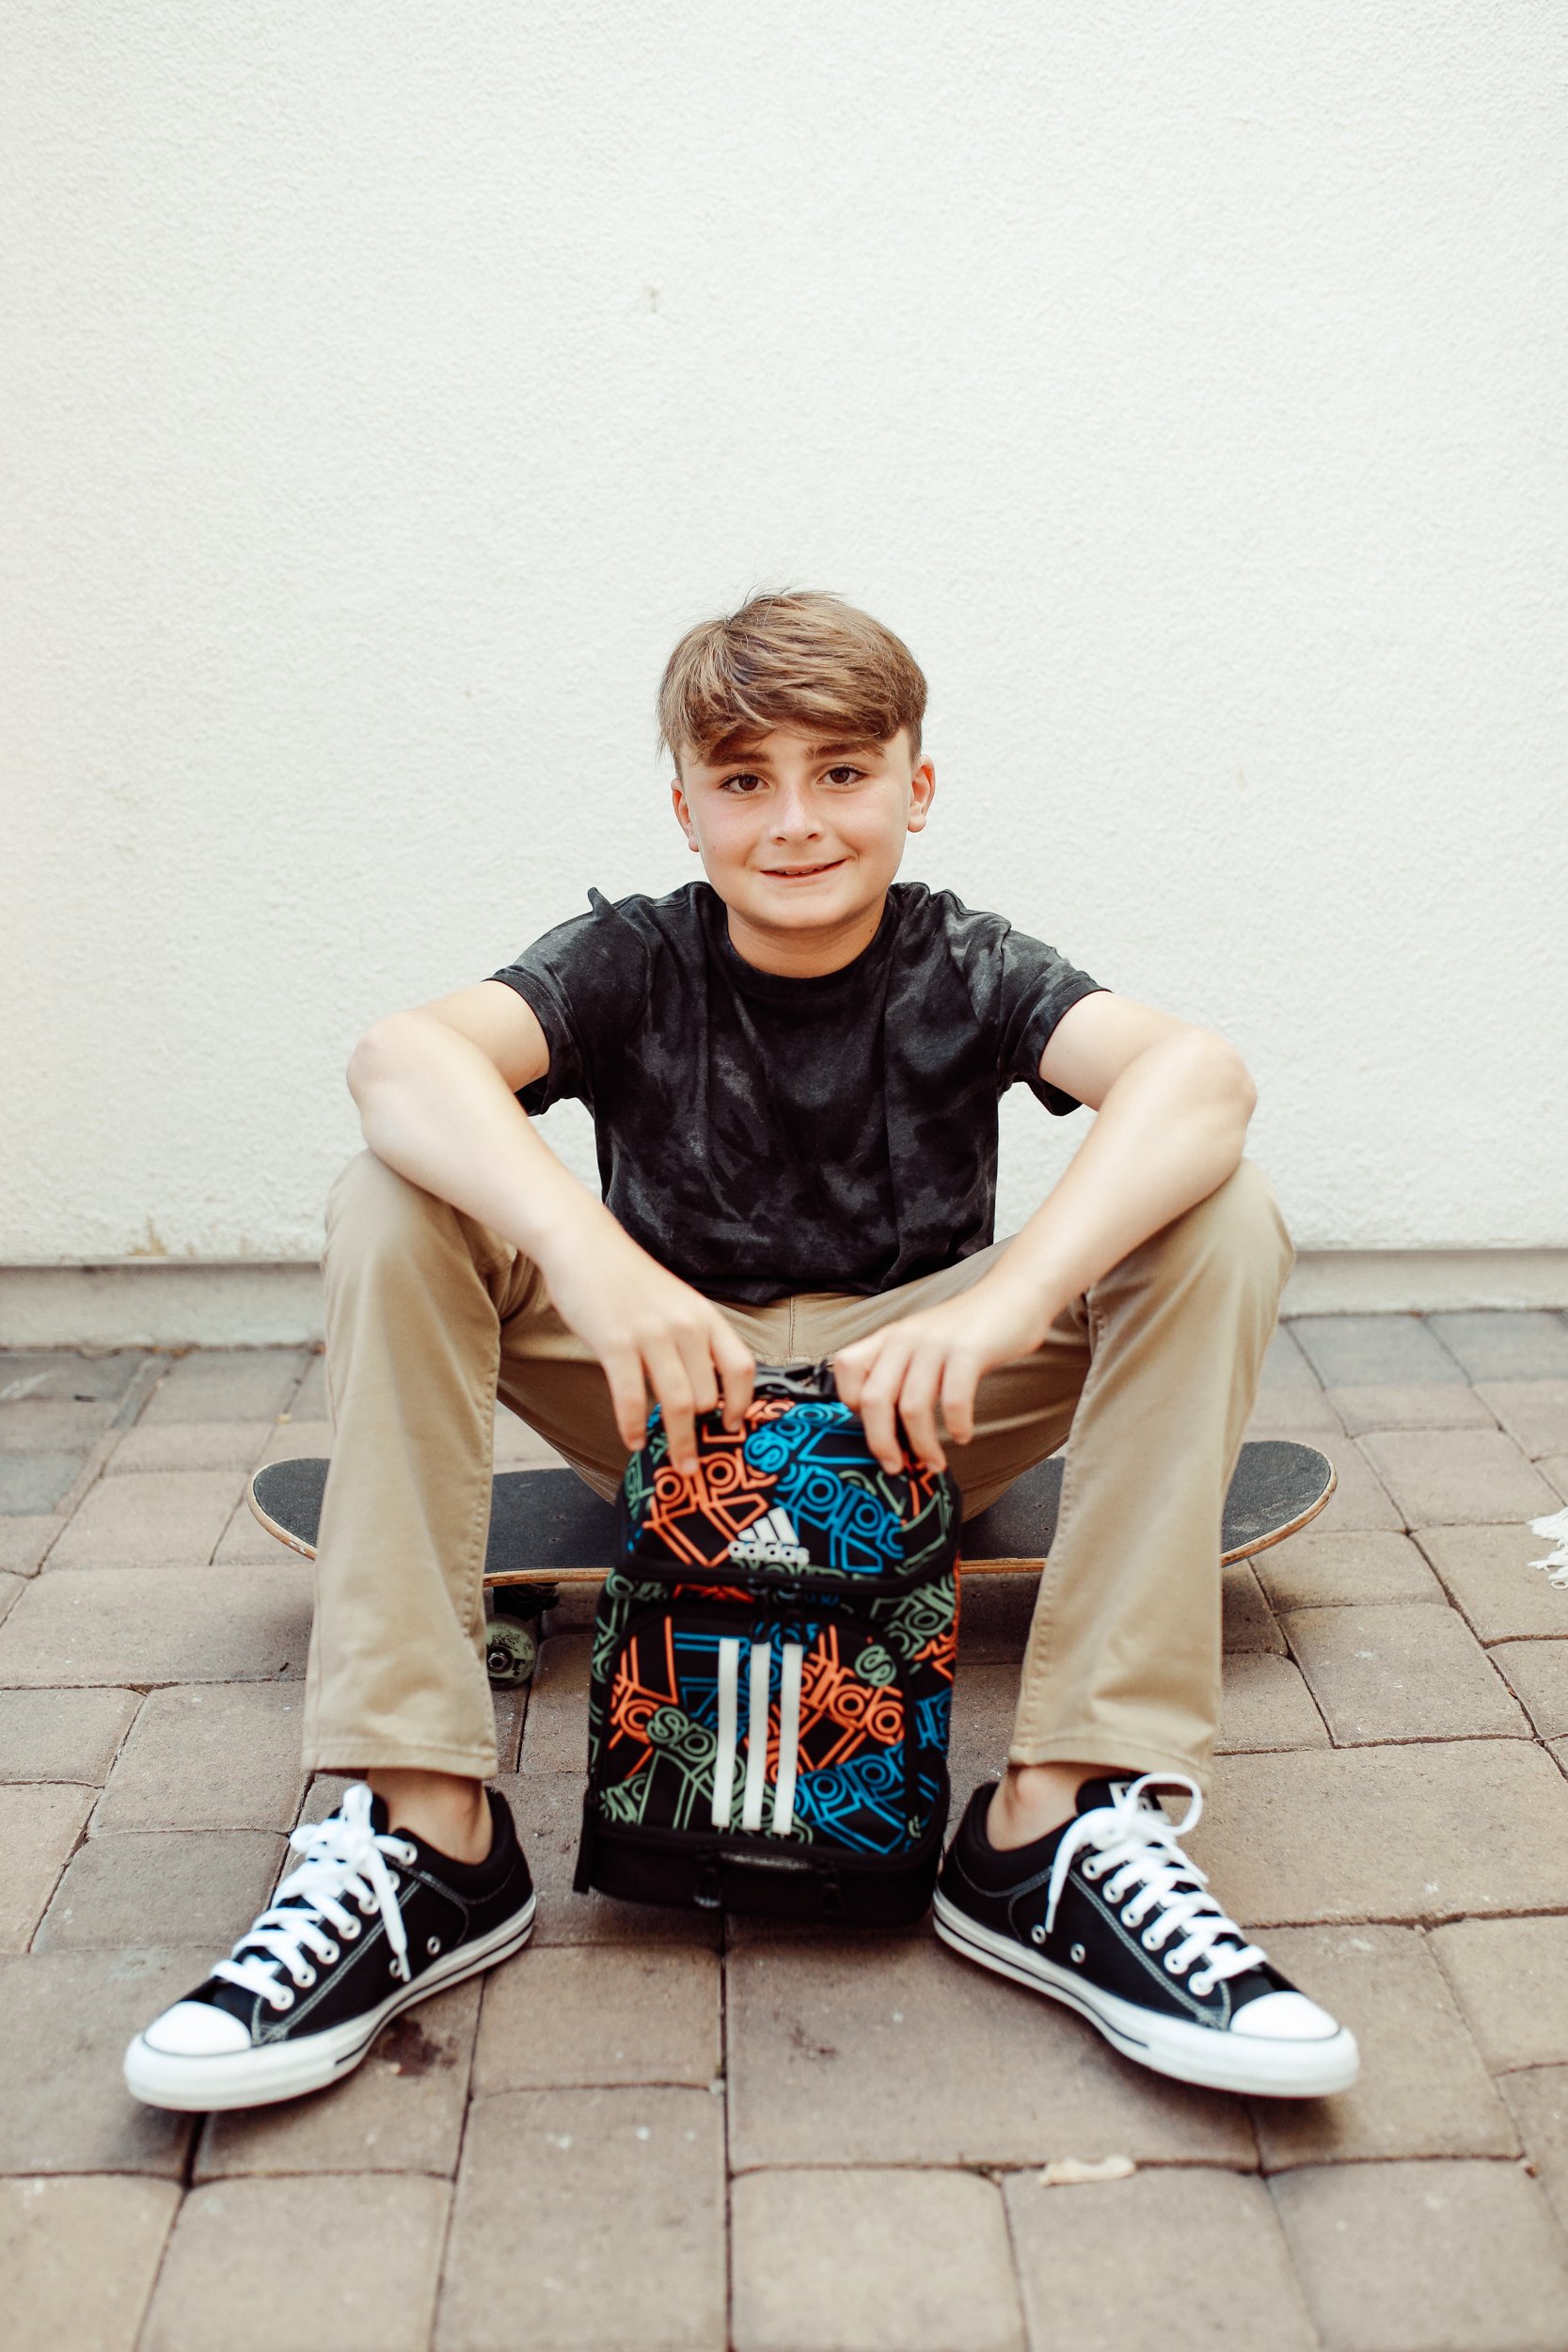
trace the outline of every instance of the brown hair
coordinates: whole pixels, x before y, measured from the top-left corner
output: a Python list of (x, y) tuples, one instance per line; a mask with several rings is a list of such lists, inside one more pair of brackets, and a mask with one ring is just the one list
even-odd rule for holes
[(912, 754), (918, 755), (927, 691), (925, 676), (902, 641), (872, 617), (826, 591), (755, 595), (732, 615), (718, 616), (687, 631), (669, 659), (658, 693), (659, 739), (678, 762), (688, 750), (705, 759), (729, 755), (745, 742), (778, 726), (821, 725), (848, 738), (884, 742), (907, 726)]

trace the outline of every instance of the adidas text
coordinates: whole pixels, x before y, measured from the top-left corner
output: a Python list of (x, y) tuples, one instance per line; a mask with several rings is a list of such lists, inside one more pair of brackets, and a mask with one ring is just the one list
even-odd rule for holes
[(736, 1565), (746, 1566), (784, 1566), (802, 1568), (809, 1566), (809, 1555), (785, 1510), (777, 1506), (728, 1546), (728, 1558)]

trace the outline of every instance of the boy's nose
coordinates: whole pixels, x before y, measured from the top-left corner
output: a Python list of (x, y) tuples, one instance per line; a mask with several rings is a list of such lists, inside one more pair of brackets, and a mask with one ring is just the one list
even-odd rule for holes
[(822, 831), (820, 818), (808, 794), (801, 790), (784, 787), (775, 800), (771, 831), (775, 838), (785, 839), (815, 835)]

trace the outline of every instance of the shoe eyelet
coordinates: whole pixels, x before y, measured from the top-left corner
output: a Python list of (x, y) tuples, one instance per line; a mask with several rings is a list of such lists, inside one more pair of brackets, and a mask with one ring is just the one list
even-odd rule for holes
[(1156, 1923), (1144, 1931), (1139, 1940), (1145, 1949), (1152, 1953), (1159, 1949), (1161, 1939), (1158, 1932), (1158, 1927)]
[(399, 1890), (401, 1883), (399, 1878), (395, 1872), (388, 1872), (388, 1883), (390, 1889), (395, 1892)]
[(1204, 1999), (1214, 1990), (1214, 1979), (1204, 1974), (1193, 1977), (1190, 1987), (1194, 1994)]
[(427, 1955), (434, 1957), (440, 1952), (441, 1947), (439, 1939), (433, 1936), (427, 1939), (426, 1946)]
[(276, 2011), (282, 2012), (292, 2008), (294, 2002), (294, 1994), (281, 1989), (278, 1993), (268, 1996), (270, 2005)]
[(1046, 1931), (1043, 1926), (1036, 1925), (1030, 1931), (1031, 1942), (1037, 1946), (1043, 1945), (1046, 1939)]
[(356, 1940), (361, 1931), (358, 1921), (349, 1919), (339, 1931), (344, 1943)]
[(1070, 1951), (1070, 1959), (1074, 1964), (1082, 1965), (1086, 1958), (1085, 1948), (1081, 1943), (1072, 1945)]
[(329, 1965), (335, 1963), (341, 1957), (339, 1945), (329, 1943), (323, 1947), (318, 1956), (324, 1963)]
[(1164, 1956), (1164, 1964), (1166, 1971), (1175, 1978), (1185, 1974), (1187, 1963), (1180, 1959), (1178, 1953), (1172, 1952)]
[(1091, 1858), (1085, 1861), (1082, 1866), (1082, 1875), (1086, 1881), (1095, 1882), (1103, 1874), (1105, 1864), (1100, 1858)]

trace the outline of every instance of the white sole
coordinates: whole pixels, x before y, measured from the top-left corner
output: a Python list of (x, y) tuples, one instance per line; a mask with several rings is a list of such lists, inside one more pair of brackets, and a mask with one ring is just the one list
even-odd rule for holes
[(1169, 2077), (1208, 2088), (1261, 2096), (1304, 2097), (1329, 2095), (1349, 2088), (1360, 2070), (1355, 2038), (1345, 2028), (1315, 2041), (1267, 2041), (1196, 2026), (1145, 2010), (1092, 1985), (970, 1918), (939, 1891), (934, 1903), (936, 1931), (942, 1941), (972, 1961), (1074, 2009), (1126, 2056)]
[(141, 2033), (130, 2043), (124, 2058), (124, 2079), (134, 2096), (151, 2106), (187, 2112), (216, 2112), (257, 2106), (293, 2098), (340, 2080), (362, 2061), (382, 2026), (405, 2009), (453, 1983), (497, 1964), (523, 1947), (531, 1934), (537, 1898), (531, 1896), (525, 1906), (487, 1936), (462, 1947), (390, 1995), (374, 2010), (293, 2042), (284, 2042), (252, 2049), (197, 2057), (159, 2051)]

